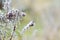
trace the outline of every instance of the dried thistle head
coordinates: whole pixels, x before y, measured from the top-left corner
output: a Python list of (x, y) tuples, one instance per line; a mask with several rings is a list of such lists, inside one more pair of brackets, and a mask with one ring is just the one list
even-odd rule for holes
[(17, 20), (17, 21), (21, 19), (26, 16), (26, 13), (25, 12), (21, 12), (21, 11), (17, 9), (13, 9), (9, 11), (6, 15), (7, 19), (12, 20)]
[(26, 13), (21, 11), (18, 9), (15, 10), (15, 11), (18, 15), (19, 16), (25, 17), (26, 15)]

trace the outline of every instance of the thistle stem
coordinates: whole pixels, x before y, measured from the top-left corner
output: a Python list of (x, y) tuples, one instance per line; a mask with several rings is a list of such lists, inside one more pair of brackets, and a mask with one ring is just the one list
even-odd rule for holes
[(12, 40), (15, 30), (16, 30), (16, 26), (14, 26), (12, 34), (10, 40)]

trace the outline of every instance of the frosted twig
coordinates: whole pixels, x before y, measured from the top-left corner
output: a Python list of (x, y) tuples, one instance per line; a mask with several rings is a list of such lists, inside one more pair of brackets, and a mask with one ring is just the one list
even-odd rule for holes
[(14, 26), (12, 34), (10, 40), (12, 40), (15, 30), (16, 30), (16, 26)]
[(31, 21), (22, 29), (21, 34), (25, 34), (23, 33), (32, 26), (34, 26), (35, 22), (34, 24), (34, 21)]

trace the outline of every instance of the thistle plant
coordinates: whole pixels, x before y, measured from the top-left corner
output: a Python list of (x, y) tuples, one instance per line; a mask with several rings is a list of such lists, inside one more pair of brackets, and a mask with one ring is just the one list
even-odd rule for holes
[[(0, 12), (0, 26), (1, 27), (0, 30), (1, 32), (0, 32), (0, 40), (15, 40), (15, 38), (13, 39), (15, 33), (16, 34), (16, 27), (17, 27), (17, 23), (20, 23), (20, 20), (24, 20), (22, 18), (26, 16), (26, 13), (21, 11), (19, 9), (14, 9), (11, 7), (11, 2), (12, 0), (0, 0), (2, 2), (1, 5), (4, 5), (1, 7), (3, 9), (3, 11), (1, 10), (1, 12)], [(31, 21), (22, 29), (22, 31), (19, 32), (19, 35), (21, 35), (20, 38), (21, 38), (21, 40), (23, 39), (21, 37), (22, 37), (23, 34), (24, 34), (25, 31), (28, 30), (28, 28), (30, 28), (30, 27), (34, 26), (34, 21)], [(12, 30), (9, 32), (9, 30)], [(8, 32), (10, 33), (8, 34)], [(21, 26), (20, 27), (21, 27)], [(9, 35), (10, 34), (10, 35)], [(7, 35), (8, 35), (8, 36)], [(17, 39), (16, 39), (17, 40)], [(20, 39), (19, 40), (20, 40)]]

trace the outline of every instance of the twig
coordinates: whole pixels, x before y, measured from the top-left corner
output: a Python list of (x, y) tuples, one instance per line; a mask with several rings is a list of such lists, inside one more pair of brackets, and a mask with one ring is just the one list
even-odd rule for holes
[(14, 27), (10, 40), (12, 40), (12, 38), (16, 29), (16, 26), (14, 26)]
[(34, 21), (31, 21), (22, 29), (21, 34), (25, 34), (23, 33), (32, 26), (34, 26), (35, 22), (34, 24)]

